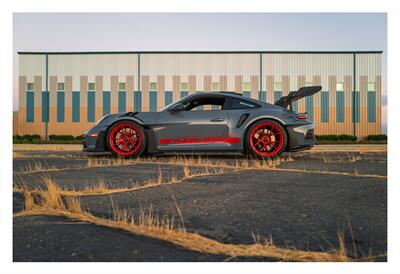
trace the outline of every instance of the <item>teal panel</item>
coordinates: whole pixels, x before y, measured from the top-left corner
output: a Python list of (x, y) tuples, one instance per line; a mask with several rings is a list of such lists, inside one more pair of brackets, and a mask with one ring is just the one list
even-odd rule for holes
[(103, 116), (111, 113), (111, 92), (109, 91), (103, 91), (103, 95), (102, 106)]
[(166, 106), (172, 103), (173, 101), (173, 92), (171, 91), (165, 91), (165, 106)]
[(180, 94), (180, 98), (184, 98), (184, 97), (188, 96), (189, 92), (187, 91), (181, 91)]
[(325, 91), (322, 91), (321, 94), (321, 122), (324, 123), (328, 123), (329, 121), (329, 92)]
[(27, 92), (26, 95), (26, 122), (34, 122), (34, 92)]
[(344, 110), (345, 104), (345, 98), (344, 91), (337, 91), (336, 94), (336, 122), (341, 123), (345, 122), (344, 121), (345, 113), (345, 108)]
[(74, 92), (72, 92), (72, 122), (80, 122), (80, 92), (78, 91)]
[(307, 96), (305, 99), (305, 107), (307, 114), (308, 118), (311, 120), (313, 120), (313, 106), (314, 108), (313, 100), (313, 96)]
[(142, 109), (142, 102), (141, 91), (135, 91), (134, 94), (134, 111), (136, 111), (140, 112)]
[(267, 98), (267, 95), (265, 91), (259, 91), (259, 100), (265, 102), (266, 102)]
[(243, 91), (243, 95), (244, 97), (251, 98), (251, 92), (249, 91)]
[(275, 91), (274, 94), (274, 102), (278, 101), (282, 96), (282, 91)]
[(65, 92), (61, 91), (59, 92), (57, 92), (57, 122), (65, 122)]
[(95, 122), (95, 92), (93, 91), (87, 93), (87, 121), (90, 122)]
[(43, 92), (42, 93), (42, 122), (49, 122), (49, 92), (45, 91)]
[(118, 112), (126, 112), (126, 92), (124, 91), (119, 91), (118, 94)]
[(149, 111), (152, 112), (156, 112), (157, 110), (157, 91), (150, 91), (149, 94)]
[(352, 122), (355, 123), (359, 123), (360, 121), (360, 93), (359, 91), (355, 91), (354, 93), (353, 91), (352, 106), (354, 107), (352, 115)]
[(376, 121), (376, 92), (374, 91), (368, 91), (367, 100), (367, 104), (368, 110), (367, 108), (368, 114), (368, 122), (373, 123), (377, 122)]

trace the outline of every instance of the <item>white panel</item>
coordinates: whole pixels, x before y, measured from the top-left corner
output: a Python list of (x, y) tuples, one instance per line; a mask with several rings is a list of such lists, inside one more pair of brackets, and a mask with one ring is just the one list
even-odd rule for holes
[(26, 76), (27, 78), (27, 83), (35, 82), (34, 81), (34, 76), (42, 76), (42, 87), (45, 88), (46, 68), (46, 59), (45, 55), (19, 55), (19, 76)]
[(228, 79), (228, 90), (234, 90), (234, 79), (236, 75), (243, 75), (243, 81), (250, 82), (250, 75), (258, 75), (259, 71), (259, 54), (141, 54), (141, 75), (150, 75), (150, 82), (155, 82), (158, 75), (165, 75), (166, 85), (166, 90), (172, 90), (172, 79), (173, 75), (181, 75), (181, 82), (188, 82), (188, 75), (196, 75), (196, 89), (200, 91), (204, 90), (203, 83), (204, 76), (211, 75), (213, 82), (218, 82), (221, 75), (226, 75)]
[(120, 82), (126, 82), (126, 75), (137, 75), (137, 54), (82, 54), (80, 55), (49, 55), (49, 75), (56, 75), (60, 79), (64, 79), (65, 76), (73, 76), (73, 90), (80, 90), (80, 76), (88, 76), (88, 82), (95, 82), (95, 76), (103, 76), (103, 90), (111, 90), (110, 80), (112, 76), (118, 76)]
[[(263, 80), (266, 75), (274, 75), (275, 81), (280, 83), (283, 75), (290, 75), (290, 90), (297, 90), (297, 76), (303, 75), (306, 77), (305, 82), (313, 82), (313, 76), (321, 76), (321, 83), (323, 87), (323, 90), (328, 90), (328, 77), (331, 75), (337, 75), (337, 82), (344, 82), (344, 75), (352, 75), (352, 54), (263, 54)], [(266, 90), (265, 79), (263, 85), (263, 90)]]
[(376, 76), (381, 76), (381, 54), (356, 54), (356, 90), (359, 90), (359, 82), (360, 76), (368, 76), (368, 81), (371, 82), (375, 82)]

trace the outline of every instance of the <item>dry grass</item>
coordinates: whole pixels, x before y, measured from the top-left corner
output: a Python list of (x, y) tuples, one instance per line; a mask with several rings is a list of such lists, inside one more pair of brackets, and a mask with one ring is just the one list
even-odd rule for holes
[(126, 159), (119, 157), (109, 157), (97, 158), (90, 157), (87, 161), (86, 165), (79, 168), (87, 168), (102, 167), (117, 166), (128, 165), (132, 164), (139, 163), (139, 159)]
[[(28, 174), (42, 172), (64, 171), (69, 170), (76, 170), (90, 168), (106, 167), (117, 166), (130, 165), (134, 164), (139, 163), (139, 159), (128, 159), (108, 157), (100, 158), (95, 158), (89, 157), (91, 158), (87, 158), (87, 162), (85, 165), (74, 167), (57, 168), (53, 166), (47, 166), (39, 162), (33, 162), (33, 164), (30, 163), (23, 169), (20, 171), (14, 173), (18, 174)], [(64, 157), (56, 157), (59, 158), (66, 158)]]
[(334, 162), (344, 162), (353, 163), (357, 161), (362, 159), (362, 157), (358, 155), (354, 155), (347, 153), (346, 156), (335, 157), (330, 155), (324, 155), (323, 160), (325, 163)]
[(24, 174), (39, 173), (51, 171), (57, 171), (62, 169), (57, 168), (54, 166), (50, 166), (43, 164), (40, 162), (33, 161), (32, 163), (30, 162), (29, 161), (28, 165), (24, 167), (21, 171), (15, 173), (18, 174)]
[[(26, 168), (19, 172), (15, 172), (15, 174), (27, 174), (41, 172), (63, 171), (68, 170), (75, 170), (89, 168), (105, 167), (129, 165), (141, 163), (166, 164), (169, 165), (180, 165), (186, 167), (202, 167), (218, 169), (267, 170), (290, 172), (297, 172), (315, 174), (327, 174), (348, 176), (365, 177), (383, 179), (387, 179), (387, 176), (371, 174), (363, 174), (356, 170), (352, 173), (348, 172), (328, 171), (299, 169), (287, 168), (280, 168), (278, 167), (281, 163), (294, 161), (294, 158), (290, 155), (289, 156), (272, 159), (262, 159), (242, 158), (238, 159), (234, 162), (230, 163), (223, 160), (213, 160), (206, 157), (187, 157), (183, 156), (177, 157), (172, 157), (156, 161), (155, 158), (130, 159), (114, 158), (89, 158), (87, 164), (81, 167), (69, 168), (63, 168), (47, 167), (38, 162), (34, 162), (34, 164), (29, 164)], [(334, 159), (327, 156), (323, 160), (326, 162), (354, 162), (361, 159), (361, 156), (353, 156), (349, 154), (346, 158)]]
[[(207, 167), (231, 169), (252, 170), (269, 170), (287, 172), (296, 172), (314, 174), (326, 174), (348, 176), (362, 177), (383, 179), (387, 179), (387, 176), (371, 174), (364, 174), (360, 173), (356, 168), (354, 172), (345, 172), (322, 170), (292, 169), (294, 168), (280, 168), (278, 167), (281, 163), (294, 161), (293, 157), (289, 155), (286, 157), (271, 159), (262, 160), (256, 159), (250, 159), (246, 158), (236, 159), (236, 162), (231, 164), (220, 160), (213, 161), (208, 158), (196, 157), (173, 157), (160, 162), (155, 162), (148, 159), (146, 163), (153, 163), (188, 166)], [(360, 160), (356, 157), (349, 156), (346, 161), (355, 161)]]
[(178, 165), (186, 166), (193, 167), (191, 166), (200, 167), (229, 168), (240, 169), (270, 169), (280, 165), (281, 163), (295, 161), (291, 155), (286, 155), (288, 156), (278, 158), (268, 159), (243, 158), (236, 158), (236, 162), (231, 162), (223, 160), (211, 159), (207, 157), (193, 157), (179, 156), (166, 158), (162, 158), (157, 161), (156, 162), (154, 158), (144, 159), (143, 158), (141, 162), (165, 164)]
[[(131, 187), (113, 187), (105, 183), (104, 179), (101, 179), (93, 185), (86, 186), (83, 190), (70, 190), (59, 187), (55, 181), (50, 176), (46, 175), (43, 176), (43, 181), (45, 185), (45, 190), (39, 189), (30, 190), (31, 192), (36, 194), (51, 190), (55, 190), (65, 196), (92, 196), (107, 195), (111, 194), (135, 191), (156, 187), (161, 186), (182, 183), (187, 180), (197, 177), (208, 176), (212, 176), (224, 174), (224, 169), (212, 169), (206, 168), (203, 170), (196, 170), (192, 171), (189, 167), (185, 166), (183, 169), (183, 177), (178, 178), (177, 174), (166, 179), (160, 170), (159, 176), (155, 178), (151, 178), (141, 183), (133, 182)], [(14, 192), (23, 193), (27, 191), (28, 187), (21, 183), (19, 186), (15, 186), (13, 190)]]
[(281, 168), (275, 168), (272, 170), (276, 171), (289, 172), (295, 172), (313, 174), (327, 174), (334, 175), (349, 176), (358, 177), (371, 178), (382, 179), (386, 180), (387, 176), (382, 175), (370, 174), (364, 174), (360, 173), (356, 168), (353, 173), (349, 172), (332, 171), (324, 170), (313, 170), (301, 169)]
[[(14, 217), (34, 215), (42, 215), (61, 216), (114, 229), (121, 229), (135, 234), (153, 238), (171, 243), (188, 250), (204, 253), (223, 255), (233, 257), (264, 257), (273, 258), (286, 261), (338, 261), (345, 262), (354, 260), (347, 256), (344, 244), (343, 235), (339, 235), (339, 239), (340, 245), (338, 249), (325, 252), (305, 251), (287, 248), (281, 248), (276, 246), (270, 241), (263, 242), (257, 237), (254, 244), (229, 244), (220, 242), (200, 235), (195, 233), (187, 232), (182, 225), (174, 228), (174, 220), (165, 216), (161, 218), (150, 209), (147, 213), (142, 210), (138, 218), (137, 218), (125, 211), (121, 211), (113, 207), (114, 214), (113, 219), (100, 218), (93, 215), (89, 212), (82, 209), (79, 198), (75, 196), (70, 196), (63, 199), (59, 187), (54, 186), (50, 183), (49, 188), (40, 194), (41, 197), (40, 202), (35, 203), (33, 199), (29, 198), (29, 203), (34, 203), (29, 206), (25, 206), (25, 211), (15, 214)], [(28, 190), (24, 197), (32, 197)]]

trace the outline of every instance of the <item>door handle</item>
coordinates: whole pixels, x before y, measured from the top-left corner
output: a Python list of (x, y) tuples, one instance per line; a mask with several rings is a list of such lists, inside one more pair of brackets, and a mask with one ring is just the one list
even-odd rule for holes
[(224, 118), (214, 118), (209, 121), (213, 122), (219, 122), (224, 121)]

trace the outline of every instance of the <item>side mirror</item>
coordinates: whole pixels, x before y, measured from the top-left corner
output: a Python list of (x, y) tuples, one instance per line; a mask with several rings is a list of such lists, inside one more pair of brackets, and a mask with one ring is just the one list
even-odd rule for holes
[(183, 104), (179, 103), (174, 105), (168, 110), (172, 112), (177, 112), (185, 110), (184, 109), (184, 108)]

